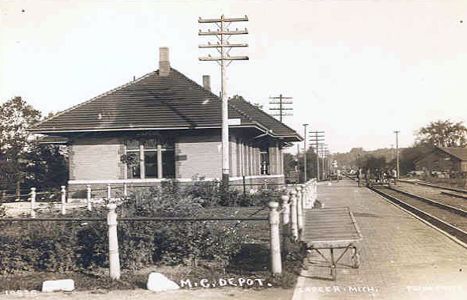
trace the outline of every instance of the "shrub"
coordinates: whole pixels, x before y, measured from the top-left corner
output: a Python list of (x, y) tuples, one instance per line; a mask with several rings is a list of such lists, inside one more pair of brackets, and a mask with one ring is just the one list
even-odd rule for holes
[[(108, 243), (106, 222), (92, 222), (80, 224), (76, 222), (62, 223), (47, 222), (43, 223), (15, 223), (4, 226), (5, 234), (0, 235), (0, 272), (9, 273), (22, 270), (31, 271), (58, 271), (87, 270), (108, 266)], [(225, 266), (231, 258), (240, 250), (241, 242), (237, 228), (223, 222), (166, 222), (146, 221), (142, 222), (120, 221), (118, 227), (120, 261), (123, 268), (132, 270), (157, 263), (166, 264), (185, 264), (203, 259), (216, 261)], [(158, 216), (175, 217), (200, 216), (203, 209), (201, 204), (194, 202), (192, 197), (181, 194), (177, 185), (169, 182), (158, 188), (140, 190), (119, 206), (117, 210), (119, 217), (139, 217)], [(107, 209), (101, 208), (91, 212), (75, 212), (75, 217), (84, 217), (95, 216), (105, 217)]]

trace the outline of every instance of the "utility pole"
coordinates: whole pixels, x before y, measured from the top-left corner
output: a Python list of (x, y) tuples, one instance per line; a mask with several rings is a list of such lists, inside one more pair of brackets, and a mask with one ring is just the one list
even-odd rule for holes
[(397, 174), (396, 175), (396, 179), (399, 180), (399, 174), (400, 170), (399, 163), (399, 156), (398, 139), (398, 135), (400, 131), (397, 130), (393, 132), (396, 134), (396, 170)]
[(299, 172), (299, 160), (300, 150), (300, 146), (298, 142), (297, 145), (297, 170), (295, 170)]
[(308, 124), (303, 124), (304, 130), (304, 182), (307, 182), (307, 128)]
[(213, 31), (209, 30), (205, 31), (199, 30), (199, 36), (214, 36), (217, 38), (217, 42), (213, 44), (209, 43), (204, 45), (199, 45), (199, 48), (215, 49), (219, 52), (220, 56), (213, 57), (209, 55), (206, 57), (200, 57), (199, 61), (215, 61), (220, 65), (221, 73), (221, 88), (222, 110), (222, 182), (225, 188), (228, 188), (230, 170), (229, 161), (229, 140), (228, 117), (228, 100), (226, 90), (226, 68), (233, 60), (249, 60), (248, 56), (230, 56), (230, 52), (233, 48), (248, 47), (246, 43), (230, 44), (229, 39), (234, 35), (239, 35), (248, 34), (247, 29), (241, 30), (229, 30), (229, 26), (233, 23), (240, 22), (244, 22), (248, 21), (248, 17), (246, 16), (239, 18), (227, 18), (223, 15), (218, 19), (205, 19), (199, 18), (197, 23), (206, 24), (214, 24), (217, 26), (217, 30)]
[[(278, 113), (270, 114), (273, 116), (279, 116), (280, 123), (283, 119), (283, 116), (292, 116), (292, 114), (291, 113), (287, 113), (284, 111), (290, 111), (294, 109), (290, 107), (285, 107), (285, 105), (290, 105), (294, 102), (289, 99), (293, 99), (293, 97), (286, 97), (281, 94), (279, 96), (275, 97), (270, 97), (268, 98), (273, 100), (268, 103), (274, 105), (279, 105), (274, 107), (270, 107), (269, 110), (274, 111), (278, 111)], [(283, 101), (285, 100), (289, 100), (291, 101)]]
[(322, 162), (322, 179), (325, 179), (326, 177), (326, 153), (327, 149), (326, 144), (322, 143), (318, 145), (321, 146), (321, 151), (320, 151)]
[(311, 137), (309, 142), (315, 145), (315, 151), (317, 156), (316, 161), (316, 178), (318, 182), (320, 179), (319, 152), (319, 142), (324, 141), (324, 131), (311, 131), (309, 132)]

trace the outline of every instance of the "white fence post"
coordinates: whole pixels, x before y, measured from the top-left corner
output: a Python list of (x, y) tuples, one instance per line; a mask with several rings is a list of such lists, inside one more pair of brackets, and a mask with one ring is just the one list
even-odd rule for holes
[(61, 214), (64, 215), (66, 214), (66, 188), (65, 186), (61, 186)]
[(303, 229), (303, 197), (302, 188), (300, 185), (296, 187), (297, 193), (297, 220), (298, 232), (300, 235)]
[(91, 197), (92, 193), (91, 195), (91, 185), (87, 185), (87, 210), (90, 211), (92, 210)]
[(109, 202), (111, 198), (111, 185), (109, 184), (107, 184), (107, 198)]
[(31, 218), (35, 218), (36, 216), (35, 208), (36, 200), (36, 188), (32, 187), (31, 188), (31, 193), (30, 191), (31, 199), (31, 214), (30, 212)]
[(289, 200), (290, 198), (287, 191), (287, 194), (285, 194), (281, 196), (282, 204), (282, 208), (283, 224), (285, 225), (289, 224), (290, 220), (290, 205)]
[(110, 271), (109, 271), (111, 279), (118, 280), (120, 277), (120, 270), (119, 253), (118, 244), (117, 227), (117, 223), (116, 204), (111, 203), (107, 205), (108, 210), (107, 219), (107, 223), (109, 227), (108, 229), (109, 243), (109, 261)]
[(128, 196), (128, 192), (127, 185), (128, 184), (124, 183), (123, 188), (123, 193), (126, 198)]
[(291, 194), (291, 209), (290, 213), (291, 219), (290, 217), (291, 223), (291, 228), (292, 238), (297, 241), (298, 237), (297, 217), (297, 191), (294, 189), (292, 189)]
[(270, 240), (271, 246), (270, 244), (271, 252), (271, 270), (274, 275), (282, 274), (282, 267), (280, 245), (280, 239), (279, 228), (280, 218), (279, 213), (277, 209), (279, 205), (277, 202), (272, 201), (268, 203), (270, 210), (269, 216), (270, 230)]

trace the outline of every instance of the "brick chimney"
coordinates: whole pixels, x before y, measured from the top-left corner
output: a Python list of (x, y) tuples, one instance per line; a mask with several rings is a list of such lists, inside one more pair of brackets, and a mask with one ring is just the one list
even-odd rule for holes
[(160, 47), (159, 50), (159, 76), (160, 76), (164, 77), (169, 75), (170, 73), (169, 51), (169, 48), (167, 47)]
[(203, 78), (203, 87), (207, 90), (211, 91), (210, 80), (210, 76), (208, 75), (203, 75), (202, 80)]

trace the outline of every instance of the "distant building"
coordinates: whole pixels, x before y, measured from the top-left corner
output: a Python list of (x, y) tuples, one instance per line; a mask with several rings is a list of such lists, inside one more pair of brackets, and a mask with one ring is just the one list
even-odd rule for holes
[[(182, 182), (188, 182), (194, 178), (221, 179), (221, 103), (219, 97), (211, 92), (208, 77), (203, 78), (203, 87), (176, 70), (170, 67), (167, 48), (160, 48), (159, 69), (131, 82), (55, 115), (36, 126), (32, 131), (36, 133), (47, 135), (49, 143), (66, 143), (69, 147), (69, 187), (73, 190), (81, 190), (87, 185), (116, 185), (120, 186), (124, 183), (135, 185), (147, 185), (156, 184), (165, 179), (175, 179)], [(242, 180), (242, 176), (246, 176), (247, 182), (284, 182), (283, 159), (283, 148), (303, 139), (298, 133), (240, 97), (229, 101), (230, 163), (230, 175), (233, 182)]]
[(417, 171), (424, 171), (429, 173), (436, 172), (458, 173), (463, 172), (467, 173), (467, 148), (455, 147), (435, 147), (432, 151), (428, 153), (421, 158), (415, 161), (415, 166)]

